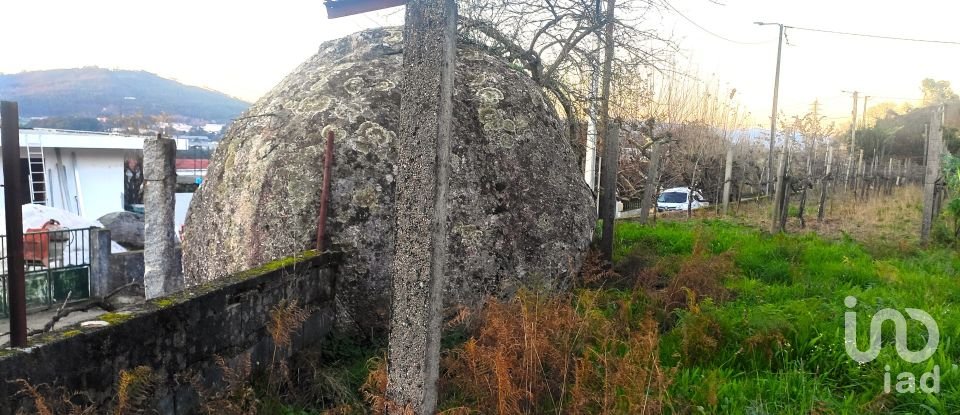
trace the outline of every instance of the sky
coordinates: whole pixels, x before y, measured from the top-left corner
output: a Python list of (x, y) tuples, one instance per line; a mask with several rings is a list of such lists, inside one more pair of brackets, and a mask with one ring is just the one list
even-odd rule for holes
[[(960, 2), (920, 0), (908, 1), (811, 0), (795, 1), (773, 0), (721, 0), (722, 6), (704, 0), (675, 0), (672, 4), (687, 20), (674, 13), (663, 17), (663, 26), (674, 28), (674, 38), (698, 68), (702, 79), (714, 74), (725, 85), (737, 88), (739, 100), (751, 111), (756, 124), (768, 124), (772, 103), (778, 32), (777, 26), (757, 26), (753, 22), (777, 22), (792, 26), (848, 32), (960, 42), (960, 31), (956, 30), (955, 17), (960, 15)], [(860, 91), (861, 113), (864, 95), (870, 96), (869, 105), (884, 101), (920, 103), (920, 82), (927, 77), (951, 81), (955, 90), (960, 89), (960, 45), (927, 44), (844, 36), (788, 29), (781, 62), (780, 110), (788, 116), (805, 114), (810, 111), (812, 102), (818, 99), (821, 112), (839, 125), (849, 125), (853, 103), (851, 95), (843, 91)]]
[[(127, 0), (3, 0), (0, 11), (5, 17), (2, 31), (15, 39), (0, 42), (0, 73), (88, 66), (149, 71), (181, 82), (214, 89), (253, 102), (319, 49), (319, 44), (366, 28), (403, 23), (402, 7), (329, 21), (321, 0), (273, 0), (269, 2), (202, 0), (131, 1)], [(688, 70), (705, 79), (719, 79), (722, 89), (737, 88), (739, 101), (751, 112), (754, 125), (769, 123), (776, 53), (777, 26), (754, 26), (755, 21), (778, 22), (793, 26), (881, 35), (953, 41), (960, 41), (960, 31), (955, 29), (955, 19), (960, 13), (960, 2), (941, 0), (886, 1), (882, 0), (714, 0), (675, 0), (651, 18), (650, 23), (679, 43)], [(784, 45), (781, 77), (780, 108), (787, 116), (808, 113), (814, 100), (820, 100), (820, 111), (839, 124), (848, 123), (853, 100), (844, 91), (857, 91), (872, 97), (869, 102), (919, 100), (921, 79), (928, 77), (949, 80), (960, 90), (960, 45), (926, 44), (823, 34), (787, 29), (789, 42)]]

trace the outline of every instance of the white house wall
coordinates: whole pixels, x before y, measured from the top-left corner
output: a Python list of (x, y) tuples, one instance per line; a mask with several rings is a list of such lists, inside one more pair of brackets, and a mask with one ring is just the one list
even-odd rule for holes
[[(111, 149), (60, 149), (62, 165), (66, 171), (58, 173), (59, 166), (54, 148), (44, 148), (45, 168), (45, 179), (47, 187), (47, 206), (58, 208), (94, 220), (108, 213), (123, 210), (122, 194), (124, 183), (124, 158), (125, 150)], [(21, 148), (21, 158), (26, 158), (26, 150)], [(0, 203), (4, 203), (4, 197), (0, 191)], [(76, 177), (79, 176), (79, 193)]]
[[(27, 159), (26, 135), (39, 136), (42, 141), (48, 206), (64, 210), (94, 221), (105, 214), (124, 210), (124, 166), (128, 153), (142, 151), (143, 137), (116, 136), (94, 133), (80, 133), (40, 130), (20, 130), (21, 140), (20, 158)], [(177, 194), (177, 203), (175, 215), (177, 232), (184, 221), (193, 194)], [(187, 149), (187, 140), (177, 139), (177, 149)], [(0, 190), (0, 208), (4, 202), (3, 192)], [(58, 163), (56, 148), (60, 149), (60, 158)]]
[[(106, 149), (61, 149), (61, 157), (66, 168), (67, 188), (72, 197), (72, 202), (75, 209), (78, 201), (81, 209), (78, 215), (90, 219), (96, 219), (106, 214), (123, 210), (124, 170), (124, 150)], [(75, 181), (79, 177), (79, 191)], [(44, 152), (53, 152), (52, 148)], [(76, 165), (73, 154), (75, 154)]]

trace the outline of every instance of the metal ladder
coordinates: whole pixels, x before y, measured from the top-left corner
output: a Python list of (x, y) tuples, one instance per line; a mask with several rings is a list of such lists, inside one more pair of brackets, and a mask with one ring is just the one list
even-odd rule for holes
[(29, 174), (30, 196), (32, 204), (47, 205), (46, 173), (45, 162), (43, 154), (42, 138), (31, 134), (26, 137), (27, 160), (29, 168)]

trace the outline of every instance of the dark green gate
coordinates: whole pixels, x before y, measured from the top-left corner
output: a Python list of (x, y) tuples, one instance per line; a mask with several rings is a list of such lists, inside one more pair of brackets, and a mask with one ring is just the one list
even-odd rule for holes
[[(82, 229), (68, 229), (26, 233), (24, 237), (27, 264), (26, 277), (26, 304), (28, 311), (48, 309), (69, 299), (71, 302), (90, 298), (90, 265), (91, 227)], [(0, 298), (0, 315), (8, 316), (7, 279), (7, 241), (5, 235), (0, 235), (0, 283), (4, 293)]]

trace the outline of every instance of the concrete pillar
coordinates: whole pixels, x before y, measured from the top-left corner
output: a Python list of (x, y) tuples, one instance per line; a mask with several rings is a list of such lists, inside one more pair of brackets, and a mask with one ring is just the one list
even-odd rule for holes
[(733, 147), (731, 143), (727, 149), (726, 156), (723, 188), (722, 195), (722, 214), (727, 217), (728, 214), (729, 203), (731, 186), (733, 164)]
[(784, 178), (786, 174), (786, 153), (787, 145), (780, 152), (775, 180), (776, 180), (774, 188), (774, 197), (772, 205), (771, 228), (771, 233), (781, 232), (783, 230), (779, 227), (781, 216), (781, 212), (783, 200), (783, 192), (787, 190), (784, 187)]
[(151, 299), (175, 292), (183, 287), (182, 273), (176, 267), (175, 247), (176, 241), (174, 212), (175, 204), (176, 171), (175, 167), (176, 145), (174, 140), (158, 137), (146, 139), (144, 143), (144, 198), (145, 212), (144, 287), (146, 299)]
[(928, 132), (925, 166), (925, 172), (923, 186), (923, 211), (921, 233), (921, 244), (929, 243), (931, 229), (938, 210), (936, 189), (938, 180), (941, 176), (941, 165), (940, 161), (943, 141), (943, 131), (942, 127), (944, 108), (941, 104), (932, 114)]
[(109, 293), (110, 287), (109, 278), (111, 251), (111, 235), (109, 230), (94, 228), (90, 230), (89, 240), (90, 246), (90, 255), (89, 259), (90, 267), (90, 293), (91, 297), (97, 297), (101, 298)]
[(649, 216), (649, 212), (653, 206), (657, 196), (658, 181), (659, 173), (659, 166), (661, 154), (661, 141), (655, 141), (652, 146), (650, 161), (648, 165), (647, 177), (646, 180), (640, 208), (640, 223), (646, 224)]
[(833, 149), (832, 147), (828, 149), (825, 174), (821, 182), (820, 196), (818, 210), (818, 221), (822, 222), (825, 215), (825, 208), (828, 190), (829, 187), (833, 180), (832, 174), (833, 154)]
[(606, 260), (612, 260), (615, 221), (616, 215), (616, 196), (619, 161), (619, 145), (620, 123), (613, 122), (608, 124), (605, 129), (604, 154), (605, 161), (601, 174), (601, 210), (602, 226), (600, 250)]
[(453, 117), (454, 72), (456, 67), (457, 7), (455, 0), (410, 0), (407, 4), (402, 69), (400, 123), (397, 147), (396, 232), (388, 356), (388, 374), (387, 397), (393, 405), (385, 409), (392, 414), (412, 414), (424, 415), (436, 413), (443, 297), (448, 249), (448, 189)]

